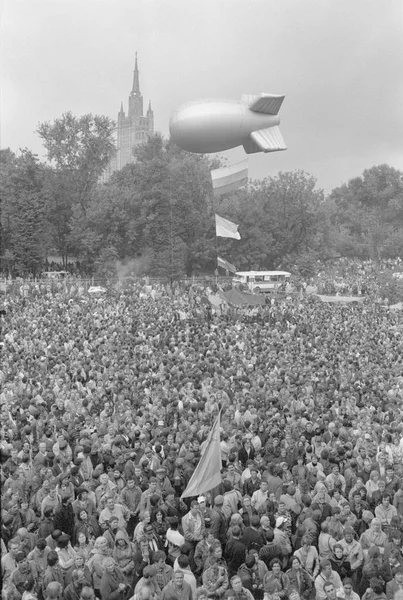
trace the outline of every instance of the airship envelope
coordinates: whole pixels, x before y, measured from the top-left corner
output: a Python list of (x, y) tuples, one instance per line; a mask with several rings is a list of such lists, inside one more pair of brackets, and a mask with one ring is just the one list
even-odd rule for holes
[(280, 119), (278, 113), (284, 99), (284, 95), (263, 94), (257, 95), (243, 95), (240, 100), (233, 100), (205, 99), (192, 101), (183, 105), (172, 114), (170, 121), (170, 134), (174, 143), (184, 150), (196, 153), (211, 153), (224, 151), (242, 145), (246, 153), (271, 152), (285, 150), (286, 146), (279, 128)]

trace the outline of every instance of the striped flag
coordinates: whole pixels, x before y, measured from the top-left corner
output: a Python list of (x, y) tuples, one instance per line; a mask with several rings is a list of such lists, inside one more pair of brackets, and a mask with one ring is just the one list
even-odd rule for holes
[(220, 412), (215, 421), (207, 439), (205, 448), (200, 460), (184, 492), (182, 493), (181, 498), (196, 496), (207, 492), (221, 483), (221, 470), (222, 466), (221, 461), (220, 434)]
[(236, 272), (236, 267), (227, 261), (219, 257), (217, 257), (217, 265), (227, 271), (234, 273)]
[(231, 238), (239, 240), (241, 239), (238, 229), (239, 225), (235, 224), (228, 220), (223, 218), (216, 214), (215, 216), (216, 224), (216, 236), (219, 237)]
[(225, 167), (213, 170), (211, 172), (212, 183), (214, 196), (219, 196), (244, 186), (248, 181), (248, 160), (246, 159), (229, 167)]

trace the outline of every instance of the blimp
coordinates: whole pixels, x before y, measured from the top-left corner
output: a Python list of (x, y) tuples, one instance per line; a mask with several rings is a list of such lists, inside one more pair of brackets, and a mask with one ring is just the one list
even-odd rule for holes
[(262, 152), (273, 152), (287, 149), (279, 127), (280, 121), (278, 114), (285, 96), (265, 93), (256, 95), (244, 94), (239, 100), (217, 99), (201, 99), (188, 102), (179, 107), (171, 116), (169, 127), (172, 141), (183, 150), (194, 153), (215, 153), (242, 146), (247, 154)]

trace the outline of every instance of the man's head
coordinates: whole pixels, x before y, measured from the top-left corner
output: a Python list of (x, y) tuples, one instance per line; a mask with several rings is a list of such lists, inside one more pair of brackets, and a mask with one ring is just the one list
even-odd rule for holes
[(54, 582), (49, 583), (46, 589), (45, 594), (45, 600), (59, 600), (61, 597), (63, 589), (61, 584), (56, 581), (52, 581)]
[(173, 581), (174, 579), (174, 583), (177, 588), (182, 588), (183, 586), (184, 578), (184, 574), (181, 570), (177, 570), (176, 572), (175, 570)]
[(108, 496), (106, 504), (107, 508), (111, 511), (113, 511), (115, 504), (115, 500), (113, 496)]
[(47, 557), (47, 562), (50, 567), (52, 567), (56, 565), (58, 563), (59, 559), (58, 553), (56, 551), (52, 550), (53, 551), (50, 551)]
[(336, 590), (334, 584), (330, 582), (328, 582), (324, 584), (324, 588), (323, 589), (327, 599), (332, 600), (334, 600), (336, 597)]
[(232, 589), (236, 592), (234, 593), (240, 593), (242, 589), (242, 582), (241, 578), (237, 575), (234, 575), (231, 579), (230, 581)]
[(352, 527), (348, 526), (344, 528), (344, 537), (346, 541), (346, 542), (350, 544), (353, 541), (354, 537), (354, 531)]
[(320, 565), (321, 573), (323, 573), (325, 577), (327, 577), (331, 574), (332, 570), (332, 568), (330, 560), (326, 559), (320, 561)]
[(14, 538), (10, 540), (8, 544), (8, 549), (11, 556), (15, 559), (15, 557), (19, 549), (20, 542), (18, 539)]
[(390, 495), (385, 493), (382, 497), (382, 504), (385, 509), (389, 508), (390, 504), (390, 499), (391, 501)]
[(400, 586), (403, 585), (403, 567), (400, 566), (395, 572), (395, 573), (394, 577), (396, 581)]
[(373, 518), (371, 522), (371, 528), (374, 532), (379, 533), (380, 533), (382, 524), (381, 525), (381, 520), (377, 518)]
[(191, 503), (190, 508), (190, 512), (192, 516), (196, 516), (198, 514), (199, 510), (199, 503), (195, 500), (194, 499)]

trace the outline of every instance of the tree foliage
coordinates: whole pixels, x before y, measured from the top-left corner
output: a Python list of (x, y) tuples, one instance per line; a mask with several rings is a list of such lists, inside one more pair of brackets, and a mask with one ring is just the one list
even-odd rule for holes
[(9, 150), (0, 151), (0, 174), (1, 216), (2, 258), (7, 260), (7, 268), (13, 267), (14, 272), (21, 274), (31, 273), (38, 274), (41, 270), (49, 248), (49, 231), (46, 212), (47, 200), (45, 181), (45, 167), (39, 162), (38, 157), (27, 150), (22, 150), (18, 157)]
[[(403, 254), (403, 174), (387, 165), (376, 166), (332, 191), (326, 198), (313, 176), (302, 171), (282, 172), (217, 199), (213, 197), (210, 170), (221, 166), (219, 160), (184, 152), (157, 133), (135, 149), (135, 162), (116, 172), (106, 184), (100, 184), (100, 177), (115, 150), (113, 138), (115, 124), (107, 117), (88, 115), (79, 118), (67, 112), (52, 123), (40, 123), (38, 131), (47, 152), (48, 164), (41, 164), (36, 156), (25, 150), (18, 156), (7, 150), (0, 151), (1, 233), (1, 253), (3, 264), (18, 266), (20, 272), (37, 272), (49, 248), (56, 249), (65, 260), (73, 256), (91, 273), (107, 279), (117, 272), (129, 273), (132, 266), (137, 274), (143, 272), (172, 278), (215, 271), (217, 254), (234, 264), (239, 270), (280, 268), (295, 271), (306, 277), (314, 274), (318, 260), (341, 256), (379, 259)], [(215, 237), (215, 212), (239, 225), (241, 241)]]
[(362, 258), (371, 258), (377, 261), (383, 257), (399, 256), (403, 254), (403, 173), (387, 165), (380, 165), (364, 171), (362, 176), (353, 179), (332, 191), (328, 198), (326, 207), (334, 232), (334, 247), (336, 252), (344, 256), (356, 256)]

